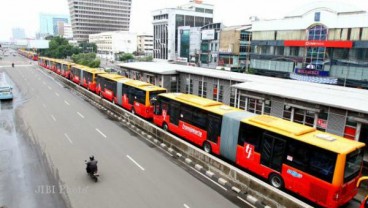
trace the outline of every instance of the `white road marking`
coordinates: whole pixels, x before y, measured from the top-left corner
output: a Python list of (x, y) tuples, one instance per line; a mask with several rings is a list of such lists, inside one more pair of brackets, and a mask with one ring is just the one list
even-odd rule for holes
[(188, 205), (184, 204), (184, 207), (186, 208), (190, 208)]
[(59, 97), (60, 95), (59, 94), (55, 92), (55, 95)]
[(53, 90), (52, 89), (49, 85), (48, 88), (49, 90)]
[(66, 100), (65, 102), (64, 100), (65, 104), (70, 105)]
[(45, 108), (46, 108), (46, 106), (43, 102), (42, 106)]
[(100, 133), (104, 138), (107, 138), (107, 136), (100, 131), (100, 130), (96, 128), (96, 131)]
[(65, 133), (64, 135), (68, 140), (72, 145), (73, 143), (72, 141), (67, 134)]
[(223, 190), (228, 191), (227, 189), (215, 181), (214, 181), (206, 175), (202, 173), (195, 169), (196, 168), (191, 167), (191, 169), (192, 169), (203, 176), (204, 177), (211, 181), (212, 182), (216, 185), (223, 189)]
[(132, 158), (128, 155), (126, 156), (134, 163), (142, 170), (144, 171), (145, 169), (140, 165)]
[(46, 85), (45, 81), (43, 81), (43, 84)]
[(51, 114), (51, 118), (56, 122), (56, 118), (52, 115)]
[(58, 82), (55, 82), (61, 87), (63, 87), (63, 85)]
[(82, 118), (84, 118), (84, 116), (79, 112), (76, 113)]

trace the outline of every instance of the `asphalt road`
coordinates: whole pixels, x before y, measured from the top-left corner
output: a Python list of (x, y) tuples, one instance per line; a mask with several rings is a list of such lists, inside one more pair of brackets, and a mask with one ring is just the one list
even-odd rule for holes
[[(32, 193), (27, 202), (31, 206), (24, 206), (17, 199), (22, 197), (17, 190), (2, 188), (0, 193), (8, 192), (3, 199), (8, 207), (48, 207), (47, 203), (53, 203), (55, 207), (71, 206), (78, 207), (181, 207), (189, 208), (204, 207), (248, 207), (245, 203), (233, 197), (230, 190), (226, 190), (182, 164), (174, 161), (167, 154), (109, 118), (93, 106), (49, 76), (47, 72), (38, 68), (35, 62), (30, 65), (27, 59), (12, 56), (4, 58), (0, 63), (0, 70), (5, 71), (15, 83), (22, 99), (14, 99), (13, 104), (17, 104), (14, 115), (15, 123), (14, 129), (18, 129), (19, 135), (35, 154), (39, 156), (34, 166), (27, 171), (22, 179), (9, 181), (8, 187), (20, 187), (19, 184), (25, 183), (20, 189)], [(84, 162), (92, 153), (99, 162), (100, 181), (96, 184), (86, 175)], [(43, 174), (52, 181), (34, 179), (31, 184), (25, 178)], [(37, 205), (39, 195), (51, 200), (41, 206)], [(37, 162), (47, 164), (51, 169), (37, 167)], [(15, 61), (15, 68), (3, 67), (10, 63)], [(20, 166), (24, 166), (24, 160), (13, 161)], [(65, 204), (57, 202), (62, 196)], [(27, 156), (20, 147), (19, 152)], [(56, 180), (59, 184), (51, 180)]]

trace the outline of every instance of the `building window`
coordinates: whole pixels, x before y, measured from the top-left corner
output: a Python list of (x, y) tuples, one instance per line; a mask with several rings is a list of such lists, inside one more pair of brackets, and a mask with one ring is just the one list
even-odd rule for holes
[[(309, 67), (307, 68), (323, 70), (323, 64), (325, 56), (326, 48), (324, 47), (308, 47), (307, 50), (306, 58), (305, 62)], [(314, 40), (323, 41), (327, 40), (327, 28), (321, 25), (317, 25), (313, 27), (311, 27), (308, 31), (308, 40)]]
[(290, 51), (289, 54), (291, 56), (299, 56), (299, 47), (290, 47), (289, 50)]
[(271, 101), (269, 100), (265, 100), (264, 103), (264, 110), (263, 114), (268, 115), (272, 114), (271, 113)]
[(236, 107), (234, 106), (236, 106), (235, 103), (235, 93), (236, 89), (232, 87), (231, 87), (230, 102), (230, 106)]
[(207, 82), (205, 82), (199, 81), (198, 92), (198, 96), (200, 96), (206, 98), (207, 96)]
[(258, 99), (248, 98), (248, 102), (247, 111), (257, 114), (262, 114), (262, 100)]
[(315, 12), (314, 19), (314, 21), (319, 22), (320, 20), (320, 12)]
[(219, 99), (218, 100), (219, 102), (223, 102), (223, 100), (224, 88), (221, 84), (220, 86), (219, 95)]
[(287, 120), (291, 120), (292, 111), (292, 107), (288, 105), (284, 105), (283, 118), (283, 119)]
[(188, 78), (186, 80), (186, 91), (184, 91), (188, 94), (193, 94), (193, 80)]

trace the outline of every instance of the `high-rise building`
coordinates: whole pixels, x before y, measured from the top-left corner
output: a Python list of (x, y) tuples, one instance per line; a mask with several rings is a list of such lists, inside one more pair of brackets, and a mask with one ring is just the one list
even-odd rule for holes
[(126, 31), (115, 31), (113, 32), (105, 32), (97, 34), (93, 34), (89, 35), (89, 42), (91, 43), (95, 43), (97, 46), (97, 56), (106, 59), (111, 60), (115, 60), (120, 53), (131, 53), (136, 52), (137, 48), (137, 34)]
[(69, 8), (71, 19), (72, 28), (74, 37), (78, 42), (83, 41), (88, 41), (89, 35), (103, 32), (114, 31), (129, 31), (130, 21), (131, 4), (131, 0), (112, 0), (106, 1), (84, 0), (68, 0)]
[(207, 4), (202, 3), (202, 1), (197, 0), (191, 1), (187, 4), (176, 8), (168, 8), (164, 9), (156, 10), (152, 12), (153, 17), (154, 37), (154, 58), (158, 59), (171, 60), (176, 60), (177, 57), (179, 57), (178, 44), (178, 27), (182, 26), (199, 27), (209, 24), (213, 23), (213, 5)]
[(141, 54), (148, 55), (152, 55), (153, 53), (153, 37), (152, 35), (144, 34), (139, 34), (137, 37), (137, 52)]
[(40, 20), (40, 36), (46, 36), (50, 35), (54, 36), (56, 35), (60, 35), (59, 33), (58, 26), (59, 22), (68, 23), (70, 23), (69, 17), (68, 15), (56, 14), (45, 14), (41, 13), (39, 16)]
[(58, 22), (58, 34), (63, 37), (67, 39), (72, 39), (73, 37), (72, 29), (71, 24), (66, 23), (62, 22)]
[(12, 35), (13, 39), (24, 39), (26, 38), (25, 31), (23, 28), (13, 28), (12, 31)]

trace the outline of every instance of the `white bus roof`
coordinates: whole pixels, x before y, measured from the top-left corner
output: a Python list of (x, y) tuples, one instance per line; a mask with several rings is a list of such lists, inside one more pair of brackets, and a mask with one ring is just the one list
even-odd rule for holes
[(259, 93), (273, 95), (285, 98), (293, 99), (332, 107), (354, 111), (368, 114), (368, 90), (338, 86), (334, 85), (320, 84), (294, 80), (277, 78), (255, 75), (212, 69), (174, 64), (157, 62), (134, 62), (121, 64), (120, 66), (132, 69), (136, 69), (161, 74), (167, 74), (184, 73), (193, 74), (238, 82), (239, 83), (232, 86), (238, 89), (253, 91)]

